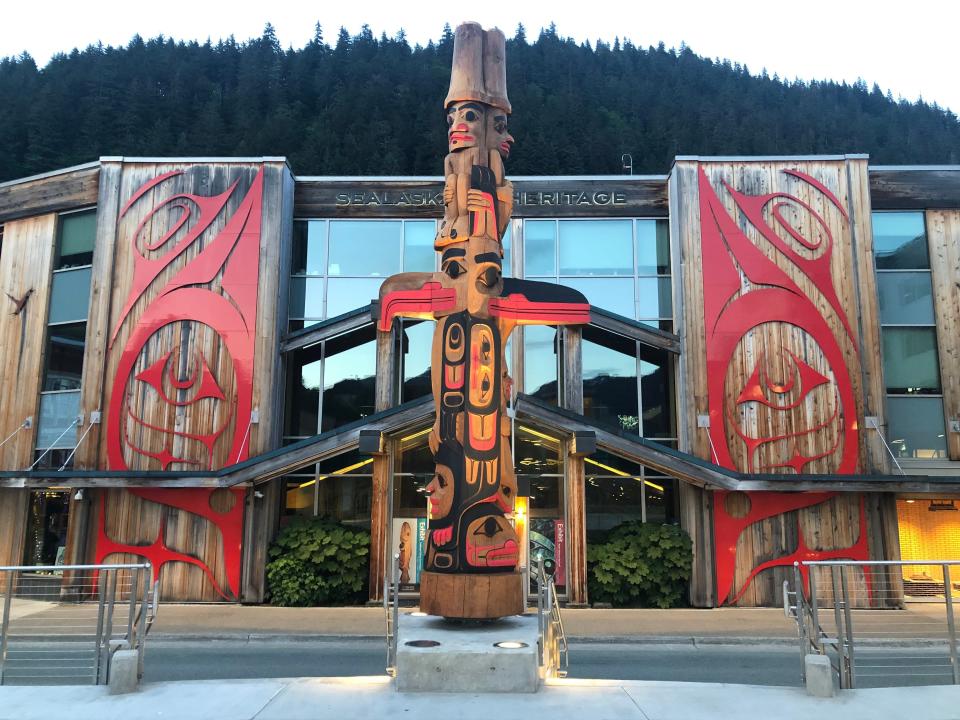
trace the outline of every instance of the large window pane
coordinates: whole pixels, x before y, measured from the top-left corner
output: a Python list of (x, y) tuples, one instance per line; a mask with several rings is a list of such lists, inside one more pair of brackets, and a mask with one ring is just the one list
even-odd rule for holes
[(326, 316), (331, 318), (367, 305), (378, 297), (383, 278), (338, 278), (330, 277), (328, 281), (327, 309)]
[(502, 267), (502, 273), (503, 277), (512, 277), (512, 269), (511, 256), (512, 246), (511, 227), (509, 224), (501, 241), (503, 250)]
[(87, 320), (88, 311), (91, 273), (90, 267), (80, 269), (53, 273), (49, 313), (49, 324)]
[(563, 278), (560, 282), (581, 292), (585, 295), (590, 304), (608, 311), (631, 319), (635, 318), (634, 287), (634, 280), (630, 278)]
[(50, 447), (68, 449), (72, 449), (76, 444), (77, 438), (75, 432), (68, 431), (64, 433), (76, 420), (80, 410), (80, 390), (68, 392), (42, 393), (40, 400), (40, 417), (37, 433), (37, 448), (46, 449)]
[(943, 403), (940, 397), (925, 398), (921, 397), (888, 397), (887, 401), (889, 445), (896, 456), (907, 458), (942, 458), (946, 456)]
[(319, 405), (322, 376), (321, 346), (318, 345), (290, 353), (287, 372), (286, 417), (285, 436), (312, 436), (318, 432)]
[(559, 275), (633, 275), (633, 266), (632, 229), (630, 220), (603, 221), (597, 220), (571, 220), (559, 222)]
[(525, 276), (547, 276), (556, 275), (556, 225), (555, 221), (527, 220), (524, 224), (524, 270)]
[(299, 477), (289, 477), (285, 482), (285, 493), (284, 516), (292, 516), (296, 515), (307, 516), (312, 516), (314, 511), (314, 498), (316, 490), (316, 481)]
[(639, 275), (670, 274), (669, 239), (669, 226), (666, 220), (636, 220), (637, 253), (637, 271)]
[(324, 386), (321, 428), (324, 432), (368, 416), (374, 412), (375, 387), (376, 345), (374, 326), (365, 328), (326, 342), (326, 356), (324, 364)]
[(58, 224), (57, 251), (54, 263), (54, 270), (76, 267), (91, 264), (96, 234), (96, 211), (74, 213), (60, 216)]
[(671, 524), (678, 522), (678, 495), (676, 489), (676, 481), (670, 478), (657, 476), (652, 477), (648, 475), (644, 480), (646, 523)]
[(558, 360), (556, 339), (557, 335), (556, 328), (549, 326), (528, 326), (523, 329), (524, 335), (524, 385), (525, 393), (553, 403), (558, 403)]
[(923, 212), (880, 212), (872, 214), (875, 260), (877, 269), (924, 269), (930, 267)]
[(672, 318), (672, 299), (671, 278), (664, 278), (649, 277), (638, 279), (638, 318), (645, 319)]
[[(335, 474), (333, 475), (319, 476), (317, 480), (317, 516), (330, 518), (340, 523), (370, 529), (370, 510), (372, 491), (372, 479), (369, 475)], [(367, 459), (371, 462), (365, 467), (368, 472), (372, 464), (372, 458)]]
[(46, 352), (46, 368), (43, 387), (44, 391), (73, 390), (81, 387), (86, 328), (86, 323), (74, 323), (49, 327)]
[(416, 271), (431, 272), (435, 271), (436, 255), (433, 247), (436, 231), (436, 223), (432, 221), (406, 221), (404, 225), (404, 251), (403, 268), (404, 272), (411, 272)]
[(587, 543), (604, 542), (607, 531), (628, 520), (643, 520), (643, 467), (604, 451), (598, 451), (584, 459)]
[(583, 330), (582, 353), (582, 366), (584, 415), (602, 423), (615, 426), (630, 432), (639, 433), (636, 342), (623, 337), (587, 326)]
[(403, 381), (401, 397), (401, 402), (406, 402), (413, 399), (431, 394), (432, 390), (431, 379), (431, 356), (433, 336), (435, 326), (435, 322), (419, 322), (404, 320), (402, 327), (402, 335)]
[[(517, 475), (535, 476), (548, 475), (562, 475), (564, 471), (562, 458), (560, 454), (560, 442), (556, 437), (534, 428), (517, 423), (514, 452), (515, 471)], [(531, 507), (556, 507), (559, 502), (555, 497), (551, 500), (544, 495), (541, 499), (535, 501), (531, 498)], [(531, 496), (536, 493), (535, 489), (531, 487)]]
[(292, 277), (290, 281), (290, 293), (288, 314), (290, 319), (308, 319), (319, 320), (324, 318), (323, 306), (324, 302), (324, 280), (320, 278), (312, 278)]
[(919, 325), (935, 323), (932, 296), (931, 276), (929, 272), (882, 272), (876, 274), (878, 287), (881, 324), (904, 324)]
[(327, 221), (323, 220), (312, 220), (294, 222), (293, 241), (293, 254), (291, 268), (291, 274), (324, 275), (326, 266), (325, 254), (327, 227)]
[(883, 362), (887, 391), (891, 393), (940, 393), (941, 389), (935, 328), (897, 328), (887, 327), (882, 329), (883, 347)]
[(402, 236), (402, 223), (398, 221), (330, 221), (328, 274), (332, 275), (360, 277), (373, 276), (385, 277), (401, 271)]
[(644, 437), (655, 439), (676, 437), (676, 425), (673, 410), (673, 387), (671, 367), (672, 362), (670, 354), (665, 351), (646, 347), (641, 347), (641, 397), (642, 433)]

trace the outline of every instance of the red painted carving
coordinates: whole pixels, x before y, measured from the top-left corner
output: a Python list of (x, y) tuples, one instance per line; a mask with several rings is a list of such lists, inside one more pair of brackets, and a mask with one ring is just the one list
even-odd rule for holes
[(166, 518), (162, 516), (157, 537), (150, 545), (134, 545), (115, 542), (106, 532), (106, 493), (101, 496), (95, 564), (102, 563), (108, 555), (118, 553), (132, 554), (146, 559), (152, 563), (154, 582), (159, 578), (161, 568), (168, 562), (184, 562), (200, 568), (219, 594), (226, 600), (236, 600), (229, 591), (238, 592), (240, 580), (241, 542), (244, 489), (230, 489), (234, 501), (231, 509), (224, 513), (218, 513), (209, 505), (214, 489), (154, 489), (138, 488), (127, 491), (147, 500), (202, 516), (214, 523), (221, 530), (223, 542), (225, 568), (229, 587), (225, 589), (218, 584), (210, 567), (195, 557), (172, 550), (166, 546), (164, 538)]
[[(108, 344), (112, 350), (124, 325), (131, 328), (122, 349), (111, 394), (106, 425), (108, 468), (118, 470), (129, 469), (127, 458), (157, 464), (162, 471), (177, 467), (215, 470), (218, 455), (236, 463), (248, 457), (248, 430), (252, 409), (262, 204), (264, 175), (261, 168), (234, 212), (228, 218), (221, 218), (240, 181), (234, 182), (224, 193), (210, 197), (178, 192), (163, 199), (164, 183), (181, 175), (181, 170), (165, 173), (139, 187), (120, 211), (120, 219), (148, 197), (152, 206), (129, 238), (133, 251), (132, 283)], [(238, 495), (232, 511), (219, 514), (209, 507), (210, 490), (137, 490), (130, 491), (142, 498), (207, 518), (219, 528), (223, 539), (228, 588), (216, 588), (225, 599), (239, 591), (243, 505)], [(197, 565), (214, 581), (208, 567), (198, 559), (166, 549), (162, 535), (145, 549), (117, 544), (101, 531), (97, 551), (98, 558), (113, 552), (134, 552), (152, 560), (157, 570), (172, 559)], [(161, 330), (173, 323), (185, 323), (195, 333), (214, 332), (219, 343), (216, 362), (169, 340), (175, 333)], [(151, 393), (153, 405), (170, 405), (169, 425), (137, 416), (134, 399)], [(168, 347), (158, 360), (143, 365), (164, 344)], [(194, 256), (182, 263), (186, 251), (196, 251)], [(142, 300), (149, 291), (151, 299), (143, 308)], [(207, 418), (208, 426), (199, 426), (199, 417)], [(169, 272), (179, 259), (183, 266)], [(213, 230), (219, 219), (223, 228)], [(160, 238), (150, 241), (150, 232)]]
[[(701, 167), (699, 171), (700, 213), (710, 437), (715, 461), (724, 467), (750, 472), (792, 471), (799, 474), (814, 460), (826, 460), (836, 474), (857, 472), (859, 448), (857, 410), (851, 373), (844, 356), (844, 345), (857, 349), (857, 342), (831, 276), (831, 260), (835, 243), (828, 224), (812, 205), (783, 192), (749, 196), (724, 183), (738, 211), (768, 246), (762, 249), (755, 244), (723, 205)], [(752, 509), (745, 518), (733, 519), (722, 506), (725, 493), (718, 493), (715, 505), (715, 529), (718, 599), (726, 603), (732, 591), (737, 539), (748, 526), (763, 519), (823, 502), (830, 496), (822, 493), (799, 494), (751, 493)], [(744, 388), (726, 387), (728, 370), (743, 341), (767, 323), (798, 328), (830, 368), (831, 379), (787, 347), (775, 348), (787, 369), (786, 377), (770, 379), (768, 357), (761, 351)], [(732, 599), (734, 603), (762, 569), (791, 564), (796, 558), (835, 557), (867, 559), (865, 517), (858, 542), (848, 549), (811, 552), (799, 536), (797, 550), (788, 556), (771, 560), (754, 569)], [(837, 334), (817, 305), (780, 266), (790, 264), (813, 284), (833, 313), (842, 330)], [(755, 438), (738, 421), (741, 407), (761, 408), (770, 422), (758, 424), (771, 430)], [(833, 193), (817, 179), (790, 169), (784, 172), (818, 190), (825, 202), (847, 220), (847, 213)], [(806, 237), (787, 219), (785, 208), (806, 215), (817, 237)], [(803, 421), (805, 403), (831, 409), (826, 419)], [(791, 413), (790, 432), (775, 431), (784, 413)], [(805, 449), (815, 437), (826, 451), (812, 454)], [(728, 444), (729, 430), (743, 443), (736, 449)], [(774, 461), (757, 461), (762, 449)]]
[(513, 320), (521, 324), (585, 324), (590, 322), (590, 305), (586, 303), (575, 303), (530, 301), (523, 295), (516, 292), (506, 297), (492, 299), (489, 304), (490, 316)]
[(384, 296), (381, 302), (381, 311), (378, 325), (378, 329), (382, 331), (389, 331), (395, 316), (429, 319), (453, 310), (456, 305), (456, 291), (451, 288), (443, 288), (439, 282), (428, 282), (418, 289), (399, 290), (391, 292)]

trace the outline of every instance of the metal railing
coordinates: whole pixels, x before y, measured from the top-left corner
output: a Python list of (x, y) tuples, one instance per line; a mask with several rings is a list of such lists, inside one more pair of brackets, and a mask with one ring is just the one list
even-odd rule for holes
[(400, 556), (398, 552), (392, 558), (389, 581), (384, 591), (384, 607), (386, 618), (386, 636), (387, 654), (386, 673), (392, 677), (396, 677), (397, 636), (399, 608), (400, 564)]
[(113, 652), (122, 649), (132, 649), (138, 652), (138, 676), (143, 676), (144, 642), (156, 615), (158, 600), (158, 585), (152, 582), (152, 569), (150, 563), (108, 565), (0, 566), (0, 685), (27, 684), (105, 684), (109, 682), (109, 668)]
[(545, 677), (566, 677), (569, 662), (569, 649), (556, 596), (554, 574), (556, 567), (551, 559), (538, 558), (536, 567), (537, 593), (537, 609), (540, 657), (539, 662)]
[[(829, 656), (841, 688), (942, 684), (960, 684), (954, 603), (953, 594), (960, 591), (960, 561), (811, 561), (794, 563), (793, 589), (784, 582), (784, 609), (797, 623), (802, 658), (810, 652)], [(923, 575), (918, 575), (913, 568), (924, 567)], [(910, 594), (920, 591), (922, 596)]]

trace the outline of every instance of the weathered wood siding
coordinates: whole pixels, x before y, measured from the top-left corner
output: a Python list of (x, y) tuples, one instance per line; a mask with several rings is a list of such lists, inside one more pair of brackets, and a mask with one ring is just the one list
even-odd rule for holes
[(929, 243), (933, 288), (933, 296), (937, 333), (938, 351), (942, 384), (948, 454), (951, 460), (960, 460), (960, 433), (950, 431), (950, 420), (960, 420), (960, 210), (927, 210), (926, 215), (926, 225)]
[(25, 179), (0, 184), (0, 222), (91, 206), (97, 203), (99, 167), (96, 163), (65, 169)]
[[(683, 346), (679, 369), (683, 380), (678, 413), (687, 450), (700, 457), (746, 472), (829, 473), (842, 470), (845, 441), (850, 447), (845, 472), (887, 471), (881, 444), (865, 426), (865, 415), (878, 416), (883, 423), (884, 399), (877, 294), (874, 280), (869, 181), (865, 157), (794, 161), (678, 160), (670, 177), (671, 229), (680, 256), (674, 258), (682, 320), (678, 324)], [(706, 586), (723, 575), (723, 556), (699, 552), (690, 594), (693, 604), (722, 604), (741, 591), (755, 567), (768, 562), (773, 565), (751, 581), (738, 602), (749, 606), (779, 603), (780, 585), (801, 542), (812, 550), (882, 551), (877, 541), (861, 541), (861, 495), (851, 494), (825, 500), (811, 496), (809, 507), (785, 510), (751, 523), (738, 535), (731, 596), (712, 597), (716, 590)], [(717, 271), (716, 260), (701, 241), (713, 222), (740, 279), (724, 305), (766, 286), (789, 288), (795, 295), (809, 299), (808, 312), (823, 329), (820, 337), (772, 313), (770, 317), (746, 317), (721, 376), (711, 381), (723, 383), (722, 407), (711, 407), (709, 372), (718, 373), (718, 364), (708, 365), (708, 343), (711, 329), (706, 327), (703, 277)], [(683, 493), (685, 526), (708, 548), (713, 540), (698, 528), (707, 522), (705, 499)], [(801, 363), (823, 378), (818, 385), (798, 381)], [(721, 503), (712, 503), (713, 522), (734, 518)], [(746, 206), (761, 195), (770, 198), (750, 219)], [(824, 346), (833, 342), (842, 367), (832, 367)], [(701, 197), (701, 172), (718, 204)], [(839, 386), (848, 380), (851, 399), (843, 403)], [(817, 275), (815, 261), (830, 252), (829, 260)], [(748, 248), (735, 249), (737, 232), (747, 239)], [(881, 523), (880, 512), (867, 510), (868, 522)], [(758, 281), (757, 267), (770, 268), (765, 281)], [(698, 426), (698, 416), (707, 416), (712, 429)], [(778, 241), (763, 236), (760, 221)], [(710, 217), (701, 217), (702, 208), (709, 208)], [(786, 222), (778, 226), (775, 210)]]

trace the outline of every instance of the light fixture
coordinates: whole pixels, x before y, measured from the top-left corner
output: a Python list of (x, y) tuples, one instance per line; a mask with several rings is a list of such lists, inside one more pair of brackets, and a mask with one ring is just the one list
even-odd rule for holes
[(494, 647), (505, 649), (520, 649), (524, 648), (529, 647), (528, 644), (520, 641), (502, 641), (500, 642), (494, 643)]
[(82, 488), (78, 488), (80, 489), (77, 489), (73, 497), (74, 501), (82, 501), (84, 498), (84, 489)]
[(436, 647), (442, 644), (437, 641), (431, 640), (414, 640), (412, 641), (408, 641), (404, 643), (406, 646), (422, 648)]
[(908, 499), (905, 501), (907, 504), (911, 504), (915, 503), (915, 501), (914, 499)]
[(415, 617), (427, 617), (428, 615), (427, 613), (420, 611), (414, 611), (409, 613), (410, 616)]

